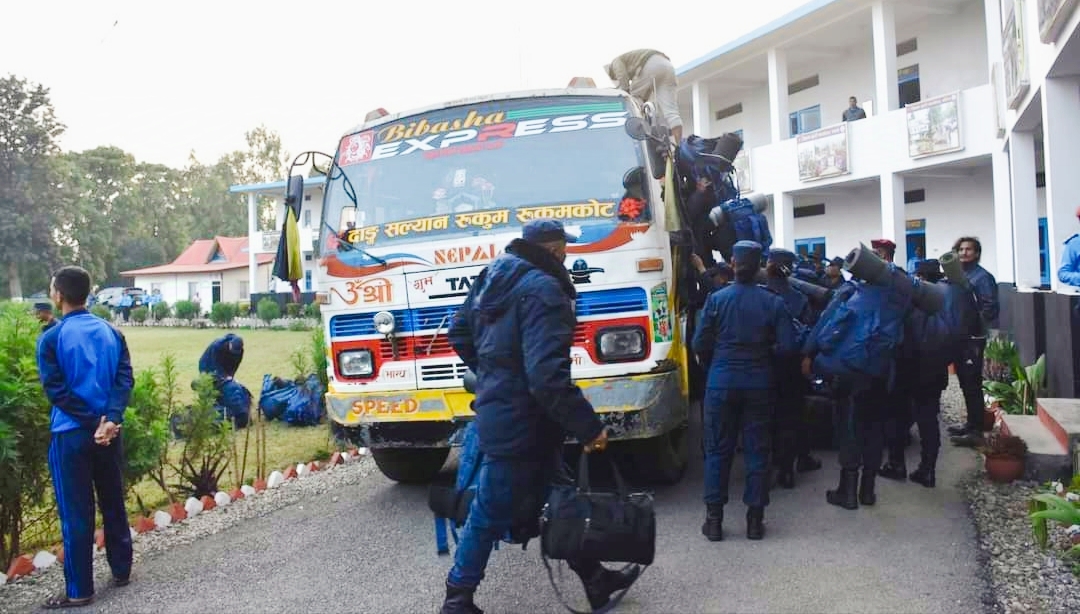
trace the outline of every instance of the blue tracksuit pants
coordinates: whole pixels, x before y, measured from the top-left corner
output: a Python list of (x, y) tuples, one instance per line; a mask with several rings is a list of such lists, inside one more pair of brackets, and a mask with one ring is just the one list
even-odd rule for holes
[(94, 442), (92, 431), (83, 428), (53, 434), (49, 451), (49, 464), (62, 530), (64, 553), (64, 569), (68, 599), (88, 598), (94, 594), (93, 569), (92, 561), (95, 524), (95, 491), (103, 519), (107, 557), (113, 576), (117, 578), (129, 578), (132, 564), (132, 541), (125, 507), (122, 471), (123, 461), (122, 436), (114, 440), (111, 445), (103, 446)]

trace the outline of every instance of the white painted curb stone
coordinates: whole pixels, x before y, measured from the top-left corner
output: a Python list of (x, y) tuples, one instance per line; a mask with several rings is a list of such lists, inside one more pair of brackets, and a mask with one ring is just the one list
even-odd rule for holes
[(168, 526), (172, 523), (172, 519), (171, 515), (167, 512), (160, 510), (154, 513), (153, 519), (156, 527), (160, 529)]
[(240, 490), (245, 497), (250, 497), (256, 494), (257, 490), (253, 486), (244, 484), (246, 485), (241, 486)]
[(188, 517), (191, 518), (203, 511), (203, 505), (201, 501), (191, 496), (185, 503), (184, 507)]
[(310, 472), (310, 468), (305, 464), (297, 464), (296, 469), (297, 477), (302, 478), (306, 477)]
[(227, 493), (218, 491), (214, 497), (215, 504), (220, 507), (226, 506), (231, 502), (231, 498)]
[[(137, 533), (133, 527), (130, 528), (130, 534), (133, 541), (136, 538), (138, 534)], [(171, 516), (170, 519), (171, 521)]]
[(57, 562), (57, 557), (51, 553), (46, 551), (39, 551), (33, 558), (32, 562), (35, 569), (40, 570), (48, 568)]
[(6, 574), (0, 574), (0, 586), (2, 586), (7, 583), (7, 579)]
[(280, 471), (274, 470), (267, 479), (267, 488), (271, 489), (278, 488), (284, 481), (284, 476)]

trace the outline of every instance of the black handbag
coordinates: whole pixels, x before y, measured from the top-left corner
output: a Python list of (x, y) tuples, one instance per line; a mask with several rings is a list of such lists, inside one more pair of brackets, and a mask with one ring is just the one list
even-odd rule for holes
[[(566, 604), (554, 580), (549, 560), (592, 560), (600, 562), (624, 562), (629, 567), (636, 564), (646, 567), (652, 564), (655, 555), (656, 529), (652, 492), (630, 493), (615, 463), (609, 459), (616, 483), (616, 491), (595, 491), (590, 488), (588, 474), (588, 454), (584, 453), (580, 457), (577, 485), (553, 484), (540, 517), (541, 555), (552, 585), (566, 609), (577, 614), (581, 614)], [(629, 589), (629, 585), (597, 612), (606, 612), (615, 606)], [(644, 568), (639, 571), (637, 579), (644, 573)]]

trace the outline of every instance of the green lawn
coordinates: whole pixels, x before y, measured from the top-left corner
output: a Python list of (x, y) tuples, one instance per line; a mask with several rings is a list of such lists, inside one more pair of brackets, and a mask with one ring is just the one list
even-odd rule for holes
[[(171, 353), (175, 358), (184, 402), (189, 401), (193, 393), (189, 384), (198, 375), (197, 362), (208, 344), (226, 332), (219, 329), (200, 329), (132, 326), (122, 328), (128, 343), (134, 369), (158, 368), (165, 353)], [(298, 349), (304, 353), (310, 371), (311, 332), (263, 330), (232, 330), (244, 339), (245, 356), (237, 373), (237, 380), (249, 388), (256, 404), (262, 387), (263, 375), (268, 373), (288, 378), (297, 375), (292, 356)], [(311, 460), (318, 454), (328, 452), (332, 446), (327, 425), (312, 427), (293, 427), (276, 420), (266, 425), (268, 471)], [(155, 484), (147, 480), (135, 486), (135, 491), (147, 506), (158, 507), (166, 502), (165, 496)], [(252, 432), (246, 474), (251, 478), (254, 450), (254, 434)], [(229, 473), (222, 484), (223, 491), (235, 488)], [(239, 438), (243, 443), (244, 431), (239, 431)]]

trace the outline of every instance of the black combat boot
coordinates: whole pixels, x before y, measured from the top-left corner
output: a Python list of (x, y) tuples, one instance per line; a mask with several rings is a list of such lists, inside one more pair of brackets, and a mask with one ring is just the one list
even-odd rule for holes
[(703, 535), (710, 541), (722, 541), (723, 504), (707, 504), (707, 510), (705, 522), (703, 523), (702, 530)]
[(859, 493), (858, 497), (860, 505), (869, 506), (873, 506), (876, 502), (876, 496), (874, 491), (876, 474), (875, 470), (864, 469), (861, 478), (859, 486)]
[(850, 510), (856, 510), (859, 506), (857, 485), (858, 479), (858, 470), (841, 470), (839, 485), (836, 490), (827, 491), (826, 496), (828, 503)]
[(921, 464), (915, 471), (910, 474), (909, 479), (913, 482), (920, 484), (928, 488), (934, 488), (936, 485), (935, 469), (932, 467), (928, 467)]
[(760, 540), (764, 538), (765, 530), (763, 519), (764, 511), (764, 507), (750, 507), (747, 512), (746, 519), (747, 524), (746, 533), (748, 539), (753, 540)]
[(446, 598), (439, 614), (483, 614), (482, 610), (474, 604), (473, 599), (475, 588), (470, 588), (458, 587), (448, 583), (446, 585)]
[(898, 455), (890, 455), (891, 458), (881, 467), (878, 473), (883, 478), (900, 481), (905, 481), (907, 478), (906, 464), (902, 454)]
[(628, 587), (635, 581), (640, 572), (640, 566), (635, 565), (623, 570), (613, 570), (605, 568), (601, 565), (597, 564), (594, 570), (588, 574), (575, 570), (582, 582), (587, 597), (592, 609), (596, 610), (608, 604), (612, 594)]
[(799, 473), (803, 473), (821, 469), (822, 465), (821, 461), (808, 453), (804, 453), (799, 455), (796, 462), (796, 468)]

